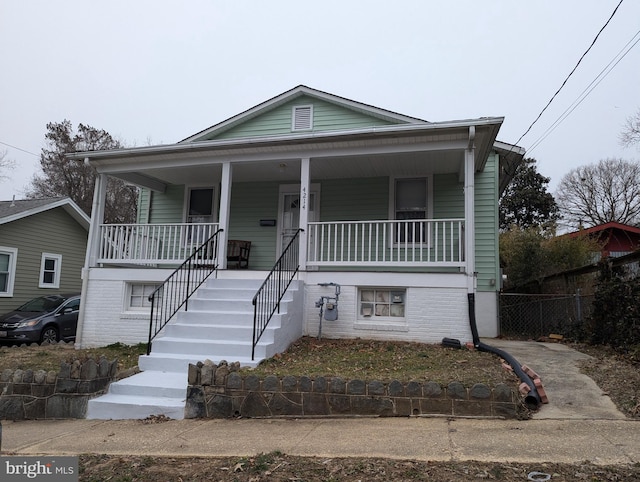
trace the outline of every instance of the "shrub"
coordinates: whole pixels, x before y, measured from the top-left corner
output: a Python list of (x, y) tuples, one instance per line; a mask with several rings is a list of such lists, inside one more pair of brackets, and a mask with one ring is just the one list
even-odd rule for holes
[(607, 344), (620, 351), (627, 353), (637, 351), (640, 346), (640, 305), (638, 301), (640, 297), (640, 277), (631, 275), (625, 268), (612, 268), (610, 261), (606, 259), (600, 262), (600, 269), (597, 281), (592, 314), (585, 327), (589, 341), (593, 344)]

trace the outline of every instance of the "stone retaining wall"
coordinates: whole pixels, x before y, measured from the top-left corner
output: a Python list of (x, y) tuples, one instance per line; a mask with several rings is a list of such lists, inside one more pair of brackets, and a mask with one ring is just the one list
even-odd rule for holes
[(224, 361), (218, 366), (210, 362), (189, 366), (188, 387), (185, 418), (271, 417), (338, 416), (383, 416), (438, 415), (519, 418), (521, 403), (519, 394), (506, 384), (499, 384), (492, 388), (482, 383), (475, 384), (470, 389), (457, 382), (453, 382), (444, 387), (434, 381), (369, 381), (357, 379), (348, 380), (337, 377), (269, 376), (262, 379), (254, 375), (241, 375), (237, 364), (227, 365)]
[(0, 375), (0, 419), (12, 420), (85, 418), (87, 409), (88, 400), (106, 392), (108, 385), (115, 377), (117, 370), (117, 361), (109, 361), (102, 357), (97, 361), (89, 359), (82, 362), (77, 359), (71, 363), (62, 363), (60, 372), (39, 370), (4, 370)]

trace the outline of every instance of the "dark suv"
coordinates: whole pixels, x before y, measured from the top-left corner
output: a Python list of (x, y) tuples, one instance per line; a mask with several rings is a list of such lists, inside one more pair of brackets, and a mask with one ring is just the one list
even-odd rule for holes
[(75, 339), (80, 302), (80, 294), (69, 294), (65, 295), (49, 295), (36, 298), (28, 302), (11, 312), (0, 316), (0, 342), (20, 343), (52, 343), (62, 340), (66, 341)]

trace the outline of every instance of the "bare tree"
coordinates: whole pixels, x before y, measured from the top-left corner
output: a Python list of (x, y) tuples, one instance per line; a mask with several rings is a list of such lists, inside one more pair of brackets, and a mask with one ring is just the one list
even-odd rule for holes
[(625, 125), (620, 135), (620, 143), (625, 147), (629, 147), (633, 145), (640, 144), (640, 109), (634, 115), (627, 118)]
[[(66, 120), (61, 123), (48, 123), (46, 136), (47, 148), (43, 148), (40, 161), (42, 173), (33, 176), (31, 186), (27, 193), (29, 198), (68, 196), (84, 211), (90, 216), (96, 176), (95, 170), (82, 162), (67, 159), (65, 155), (70, 152), (112, 149), (123, 147), (121, 143), (104, 130), (99, 130), (80, 123), (75, 133), (70, 121)], [(123, 223), (135, 221), (137, 202), (137, 189), (117, 179), (108, 178), (105, 206), (105, 223)]]
[(565, 223), (572, 228), (589, 227), (610, 222), (616, 222), (633, 225), (640, 223), (640, 164), (620, 159), (606, 159), (594, 164), (579, 167), (572, 170), (562, 178), (556, 192), (556, 200)]
[(6, 180), (10, 176), (8, 176), (7, 172), (15, 167), (15, 161), (11, 159), (7, 158), (7, 150), (3, 151), (0, 151), (0, 181)]

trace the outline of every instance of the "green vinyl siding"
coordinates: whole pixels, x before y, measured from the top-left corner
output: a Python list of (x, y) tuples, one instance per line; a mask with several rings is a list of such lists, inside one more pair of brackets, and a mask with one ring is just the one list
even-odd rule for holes
[(321, 194), (320, 221), (376, 220), (383, 220), (388, 218), (389, 210), (389, 181), (387, 177), (376, 177), (376, 178), (342, 179), (323, 181), (321, 187)]
[(137, 224), (145, 224), (149, 222), (150, 206), (152, 191), (144, 188), (140, 190), (138, 198), (137, 215)]
[(464, 193), (463, 184), (459, 182), (457, 174), (443, 174), (439, 175), (434, 175), (433, 186), (433, 218), (437, 219), (464, 218)]
[(475, 175), (475, 220), (476, 266), (478, 291), (496, 291), (499, 284), (498, 280), (499, 272), (498, 241), (498, 195), (497, 191), (498, 181), (498, 157), (497, 153), (492, 153), (489, 157), (484, 170)]
[[(57, 208), (24, 218), (0, 226), (0, 246), (13, 248), (17, 248), (16, 269), (13, 297), (0, 297), (0, 314), (14, 309), (35, 297), (49, 294), (81, 292), (81, 271), (83, 267), (86, 252), (87, 232), (62, 208)], [(39, 282), (42, 253), (62, 255), (60, 282), (59, 288), (39, 288)]]
[(215, 132), (198, 140), (242, 138), (269, 136), (290, 134), (292, 130), (292, 110), (294, 106), (313, 105), (313, 131), (343, 130), (376, 126), (391, 125), (390, 121), (385, 120), (359, 112), (325, 101), (307, 96), (301, 96), (273, 109), (221, 132)]
[(169, 185), (164, 193), (154, 192), (150, 193), (148, 222), (155, 224), (184, 223), (184, 203), (185, 187), (182, 185)]
[(276, 249), (278, 237), (278, 231), (276, 226), (260, 226), (260, 219), (278, 219), (279, 183), (274, 182), (262, 183), (234, 183), (232, 187), (232, 193), (228, 239), (235, 239), (252, 241), (249, 262), (249, 269), (260, 270), (271, 270), (276, 260)]

